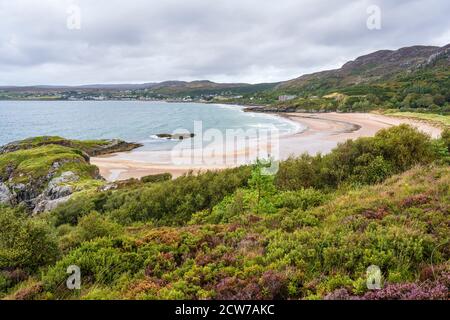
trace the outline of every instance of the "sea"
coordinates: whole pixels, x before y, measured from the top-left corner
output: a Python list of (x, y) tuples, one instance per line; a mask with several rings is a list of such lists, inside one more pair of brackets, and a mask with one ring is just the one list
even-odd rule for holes
[(247, 132), (276, 129), (279, 134), (291, 134), (304, 130), (301, 125), (284, 118), (268, 114), (244, 112), (243, 107), (230, 105), (191, 103), (175, 103), (140, 101), (0, 101), (0, 146), (15, 141), (37, 136), (58, 136), (70, 139), (88, 140), (97, 139), (120, 139), (130, 142), (137, 142), (144, 145), (140, 150), (149, 151), (159, 151), (170, 150), (178, 141), (158, 138), (157, 134), (168, 134), (199, 131), (218, 130), (225, 135), (228, 130), (243, 130)]

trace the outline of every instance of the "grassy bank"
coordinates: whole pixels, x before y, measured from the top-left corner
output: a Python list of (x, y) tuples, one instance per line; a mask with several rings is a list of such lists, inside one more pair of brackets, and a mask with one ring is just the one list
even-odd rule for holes
[(450, 127), (450, 115), (444, 115), (428, 113), (405, 112), (400, 112), (390, 111), (385, 113), (386, 115), (405, 118), (408, 118), (416, 120), (422, 120), (441, 127)]

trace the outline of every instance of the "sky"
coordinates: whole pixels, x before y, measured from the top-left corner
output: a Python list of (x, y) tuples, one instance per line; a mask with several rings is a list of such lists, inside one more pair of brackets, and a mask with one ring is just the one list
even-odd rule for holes
[(219, 82), (263, 83), (287, 80), (308, 73), (337, 68), (359, 56), (383, 49), (394, 49), (414, 45), (431, 45), (442, 46), (450, 43), (450, 0), (204, 0), (13, 0), (0, 0), (0, 85), (67, 85), (109, 83), (141, 83), (171, 80), (209, 80)]

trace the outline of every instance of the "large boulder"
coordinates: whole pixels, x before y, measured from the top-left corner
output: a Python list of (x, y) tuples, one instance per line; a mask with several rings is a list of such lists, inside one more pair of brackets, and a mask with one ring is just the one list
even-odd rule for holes
[(0, 182), (0, 204), (5, 204), (10, 205), (12, 204), (12, 200), (14, 197), (10, 190), (9, 189), (6, 185)]
[(43, 200), (38, 203), (35, 207), (33, 211), (33, 215), (35, 215), (46, 212), (51, 211), (57, 208), (59, 205), (64, 203), (68, 201), (71, 197), (71, 195), (68, 195), (68, 196), (53, 200)]

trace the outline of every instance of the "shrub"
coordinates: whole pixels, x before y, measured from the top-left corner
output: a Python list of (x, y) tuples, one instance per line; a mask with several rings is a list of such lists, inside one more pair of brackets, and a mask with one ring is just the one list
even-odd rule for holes
[(123, 275), (128, 273), (135, 274), (144, 268), (144, 257), (138, 255), (132, 251), (124, 251), (125, 242), (119, 238), (113, 239), (102, 238), (94, 241), (84, 243), (78, 248), (67, 254), (46, 272), (42, 278), (46, 289), (55, 292), (62, 290), (66, 290), (65, 283), (67, 276), (66, 270), (70, 265), (75, 265), (81, 268), (83, 282), (86, 286), (93, 283), (104, 285), (111, 285), (120, 280)]
[(364, 184), (374, 184), (379, 183), (383, 181), (393, 174), (393, 170), (391, 164), (387, 161), (381, 156), (376, 156), (374, 159), (372, 155), (366, 154), (357, 159), (359, 163), (354, 169), (353, 175), (350, 179), (352, 182)]
[(210, 209), (222, 201), (224, 197), (233, 193), (236, 189), (246, 186), (250, 175), (250, 168), (246, 167), (226, 170), (219, 172), (208, 172), (197, 176), (191, 175), (187, 175), (179, 178), (173, 181), (168, 181), (143, 187), (136, 190), (121, 190), (114, 193), (109, 197), (103, 209), (105, 211), (109, 211), (112, 217), (121, 223), (128, 224), (138, 221), (153, 221), (158, 224), (163, 225), (178, 225), (188, 222), (194, 213), (206, 209)]
[(313, 157), (306, 155), (296, 159), (291, 159), (282, 164), (276, 180), (277, 186), (284, 190), (297, 190), (303, 188), (336, 188), (340, 185), (347, 182), (356, 182), (362, 184), (380, 183), (393, 174), (403, 172), (419, 164), (427, 164), (442, 158), (442, 154), (438, 152), (430, 137), (407, 125), (402, 125), (394, 128), (382, 130), (372, 138), (360, 138), (356, 140), (350, 140), (340, 145), (327, 155)]
[(31, 219), (27, 217), (21, 212), (16, 210), (3, 208), (5, 209), (0, 209), (0, 269), (13, 269), (17, 268), (35, 270), (40, 267), (51, 263), (55, 261), (59, 254), (56, 240), (50, 227), (42, 220)]
[(166, 173), (164, 174), (152, 175), (141, 178), (141, 181), (144, 183), (157, 183), (161, 182), (168, 181), (172, 180), (172, 176), (170, 173)]
[(94, 211), (88, 215), (81, 218), (77, 227), (80, 237), (83, 241), (87, 241), (107, 236), (115, 236), (119, 234), (121, 230), (121, 226), (111, 221), (106, 217), (102, 217), (99, 213)]
[(426, 283), (422, 284), (410, 283), (404, 283), (402, 284), (391, 284), (387, 286), (381, 290), (367, 293), (363, 297), (364, 300), (447, 300), (448, 296), (449, 288), (443, 284), (437, 283)]
[(74, 197), (67, 202), (60, 205), (52, 212), (52, 216), (54, 217), (55, 225), (59, 226), (64, 224), (77, 225), (79, 219), (93, 211), (101, 211), (108, 197), (108, 193), (98, 193), (94, 194), (90, 193), (89, 194), (85, 194)]
[(313, 157), (306, 154), (296, 158), (291, 158), (280, 164), (280, 168), (275, 179), (275, 183), (278, 188), (282, 190), (298, 190), (304, 188), (310, 188), (314, 187), (318, 188), (322, 187), (321, 181), (320, 181), (326, 169), (322, 163), (323, 159), (320, 155)]
[(446, 145), (448, 150), (450, 153), (450, 128), (445, 128), (442, 133), (441, 138), (444, 143), (445, 147)]
[(397, 173), (405, 171), (420, 163), (422, 164), (426, 164), (436, 160), (437, 156), (433, 151), (430, 137), (414, 128), (408, 125), (402, 125), (380, 131), (376, 136), (374, 142), (378, 147), (383, 158), (392, 164), (394, 172)]
[(347, 289), (343, 288), (338, 289), (325, 296), (325, 300), (448, 300), (449, 296), (449, 289), (450, 279), (449, 274), (445, 274), (435, 281), (427, 281), (419, 283), (412, 283), (390, 284), (379, 290), (374, 291), (370, 291), (361, 296), (357, 296), (351, 295)]
[(284, 192), (280, 194), (277, 198), (276, 203), (276, 208), (287, 208), (293, 210), (297, 209), (306, 210), (310, 208), (318, 206), (324, 203), (327, 198), (322, 192), (311, 189), (303, 189), (298, 191), (292, 192)]

